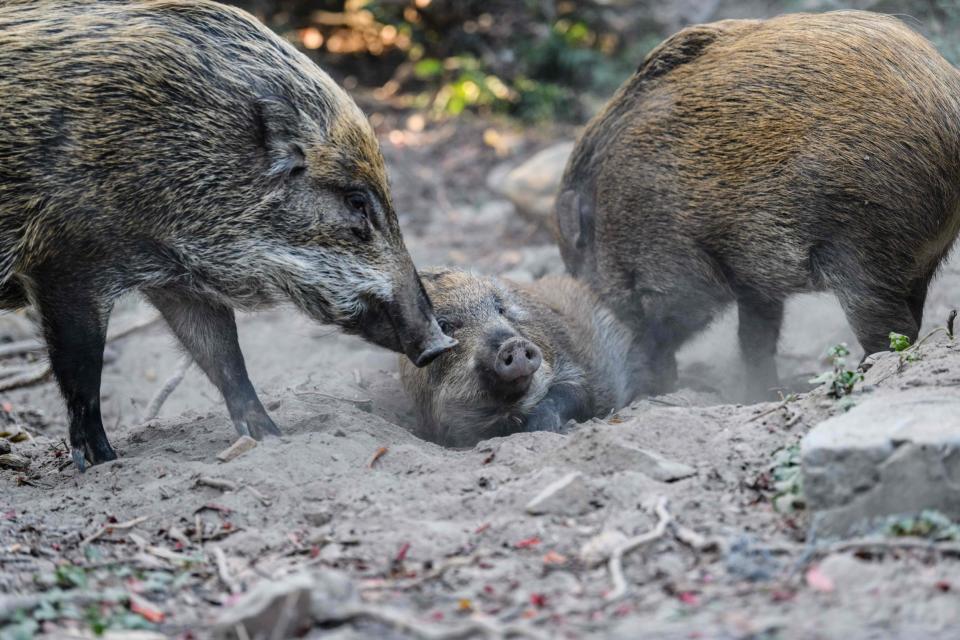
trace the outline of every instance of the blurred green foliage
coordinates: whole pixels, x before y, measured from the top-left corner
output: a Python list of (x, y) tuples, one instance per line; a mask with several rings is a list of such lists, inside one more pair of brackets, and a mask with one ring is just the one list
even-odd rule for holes
[(378, 96), (402, 108), (418, 108), (440, 118), (470, 112), (507, 114), (528, 121), (558, 120), (583, 121), (639, 65), (646, 53), (664, 38), (687, 24), (731, 17), (764, 17), (791, 11), (819, 11), (856, 8), (896, 14), (931, 38), (949, 60), (960, 61), (960, 0), (708, 0), (684, 2), (657, 0), (239, 0), (232, 2), (253, 12), (269, 25), (308, 51), (350, 87), (358, 85), (379, 89)]

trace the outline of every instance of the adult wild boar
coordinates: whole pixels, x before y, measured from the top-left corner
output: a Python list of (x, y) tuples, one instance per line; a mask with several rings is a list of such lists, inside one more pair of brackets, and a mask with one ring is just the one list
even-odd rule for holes
[(99, 392), (106, 324), (113, 300), (126, 291), (141, 290), (160, 311), (179, 340), (223, 394), (236, 431), (256, 437), (278, 431), (251, 387), (237, 340), (233, 308), (253, 309), (288, 299), (317, 320), (334, 323), (424, 365), (455, 342), (442, 334), (403, 242), (390, 199), (384, 165), (374, 133), (359, 108), (322, 70), (246, 13), (204, 0), (31, 0), (0, 3), (0, 300), (6, 309), (34, 303), (41, 317), (52, 368), (67, 403), (73, 458), (79, 468), (116, 458), (101, 424)]
[(960, 224), (960, 75), (926, 40), (893, 17), (863, 12), (836, 12), (819, 15), (794, 14), (764, 21), (724, 21), (685, 29), (656, 48), (583, 133), (567, 165), (556, 207), (560, 247), (569, 271), (586, 280), (634, 331), (661, 382), (646, 392), (667, 389), (676, 377), (675, 351), (681, 343), (706, 325), (722, 305), (736, 301), (739, 311), (739, 337), (753, 397), (764, 396), (777, 384), (775, 357), (785, 298), (800, 291), (835, 291), (858, 340), (868, 353), (886, 349), (891, 330), (916, 338), (929, 282), (954, 241)]

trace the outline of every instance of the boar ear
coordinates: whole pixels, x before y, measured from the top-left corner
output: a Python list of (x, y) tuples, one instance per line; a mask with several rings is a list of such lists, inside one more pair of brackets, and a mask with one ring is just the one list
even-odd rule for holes
[(569, 246), (579, 250), (583, 250), (591, 239), (593, 226), (592, 213), (584, 198), (574, 190), (566, 190), (558, 196), (556, 204), (557, 227), (561, 239)]
[(259, 144), (266, 153), (268, 161), (268, 173), (273, 176), (284, 177), (300, 172), (306, 168), (305, 152), (300, 140), (303, 127), (302, 116), (294, 104), (287, 98), (277, 95), (267, 95), (259, 97), (255, 104)]

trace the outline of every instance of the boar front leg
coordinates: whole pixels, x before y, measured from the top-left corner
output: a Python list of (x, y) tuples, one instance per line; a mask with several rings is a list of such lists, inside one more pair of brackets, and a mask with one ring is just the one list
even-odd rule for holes
[(32, 280), (35, 284), (34, 301), (42, 319), (43, 331), (48, 348), (51, 367), (66, 403), (70, 421), (69, 434), (74, 464), (81, 473), (85, 470), (87, 459), (94, 465), (117, 458), (108, 440), (103, 427), (100, 408), (100, 390), (106, 332), (111, 303), (94, 290), (71, 281), (64, 273), (53, 271), (33, 274)]
[(238, 340), (233, 310), (228, 307), (206, 300), (169, 291), (153, 290), (146, 293), (151, 302), (161, 313), (175, 335), (223, 396), (237, 433), (259, 439), (265, 434), (280, 435), (279, 430), (264, 409), (249, 379)]

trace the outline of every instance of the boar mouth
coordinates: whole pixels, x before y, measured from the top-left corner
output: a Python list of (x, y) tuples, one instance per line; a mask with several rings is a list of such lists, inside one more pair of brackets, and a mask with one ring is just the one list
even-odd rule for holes
[(516, 404), (522, 401), (530, 391), (536, 371), (509, 381), (505, 381), (499, 378), (492, 370), (487, 370), (484, 366), (478, 373), (487, 394), (499, 404)]
[(404, 305), (394, 300), (384, 300), (370, 296), (365, 299), (364, 311), (358, 314), (347, 330), (389, 350), (406, 355), (416, 367), (426, 366), (440, 355), (456, 346), (459, 342), (443, 333), (432, 313), (424, 313), (415, 305)]

